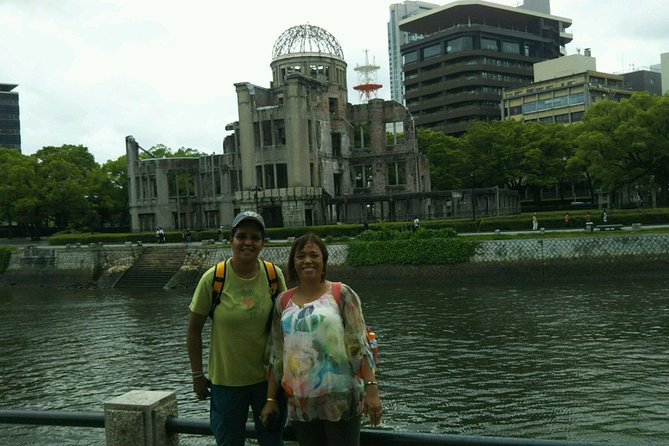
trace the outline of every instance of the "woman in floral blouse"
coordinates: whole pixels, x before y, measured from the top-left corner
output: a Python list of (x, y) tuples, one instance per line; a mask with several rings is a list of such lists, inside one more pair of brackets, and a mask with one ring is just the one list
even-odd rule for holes
[(358, 445), (362, 414), (369, 415), (372, 426), (378, 425), (381, 417), (381, 404), (374, 372), (374, 359), (366, 336), (366, 328), (359, 297), (351, 288), (344, 284), (331, 282), (325, 279), (328, 254), (325, 245), (317, 235), (307, 234), (295, 240), (291, 250), (288, 265), (289, 279), (300, 283), (297, 287), (282, 293), (276, 301), (270, 346), (270, 374), (266, 404), (260, 418), (267, 421), (279, 409), (276, 402), (279, 385), (285, 391), (288, 401), (288, 417), (291, 421), (300, 446), (325, 445)]

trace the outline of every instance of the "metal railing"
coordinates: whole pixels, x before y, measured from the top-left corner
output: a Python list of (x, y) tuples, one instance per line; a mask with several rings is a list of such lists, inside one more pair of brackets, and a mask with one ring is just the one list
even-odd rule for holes
[[(592, 443), (552, 440), (452, 435), (402, 432), (363, 428), (361, 432), (361, 439), (360, 444), (364, 446), (604, 446), (604, 443)], [(0, 410), (0, 423), (11, 424), (44, 425), (75, 427), (105, 428), (104, 414), (91, 412), (48, 411), (26, 410)], [(208, 436), (212, 435), (208, 421), (204, 420), (175, 417), (168, 417), (165, 424), (166, 432), (173, 433)], [(284, 431), (284, 440), (295, 441), (295, 435), (290, 425)], [(246, 438), (255, 438), (255, 432), (253, 423), (246, 423)]]

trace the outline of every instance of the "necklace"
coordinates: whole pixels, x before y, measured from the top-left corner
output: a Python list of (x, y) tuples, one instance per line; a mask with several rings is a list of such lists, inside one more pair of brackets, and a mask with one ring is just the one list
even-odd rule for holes
[(301, 286), (299, 287), (297, 291), (298, 296), (303, 303), (310, 303), (317, 300), (326, 293), (329, 288), (328, 282), (321, 282), (318, 287), (319, 288), (306, 290)]

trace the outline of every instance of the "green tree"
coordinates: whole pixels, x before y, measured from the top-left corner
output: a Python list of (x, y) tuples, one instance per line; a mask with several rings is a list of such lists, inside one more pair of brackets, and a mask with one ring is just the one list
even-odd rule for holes
[(432, 190), (441, 190), (458, 189), (470, 186), (465, 183), (470, 164), (468, 153), (463, 140), (446, 135), (441, 132), (437, 132), (427, 129), (418, 129), (417, 134), (417, 142), (419, 151), (427, 156), (430, 164), (430, 174)]
[(88, 148), (80, 145), (64, 145), (60, 147), (45, 147), (37, 152), (33, 156), (37, 164), (37, 173), (43, 185), (44, 194), (42, 204), (49, 219), (55, 227), (62, 229), (80, 225), (86, 221), (92, 220), (91, 213), (94, 206), (95, 194), (91, 189), (94, 174), (99, 168)]
[(0, 149), (0, 176), (2, 180), (0, 184), (0, 219), (8, 222), (11, 236), (13, 225), (18, 224), (24, 226), (31, 222), (29, 216), (35, 214), (38, 207), (35, 193), (38, 189), (38, 179), (36, 173), (36, 166), (33, 159), (24, 155), (13, 149)]
[(666, 115), (669, 111), (669, 96), (658, 97), (645, 93), (636, 93), (631, 97), (620, 102), (602, 101), (596, 104), (586, 112), (583, 122), (578, 128), (574, 165), (578, 165), (584, 168), (593, 188), (600, 187), (612, 192), (626, 186), (653, 181), (657, 186), (659, 203), (665, 204), (669, 201), (667, 195), (669, 184), (669, 119)]

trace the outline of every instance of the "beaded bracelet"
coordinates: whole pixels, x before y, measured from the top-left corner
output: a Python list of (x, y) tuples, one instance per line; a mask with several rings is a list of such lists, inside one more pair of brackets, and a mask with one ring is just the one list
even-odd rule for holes
[(372, 380), (374, 381), (368, 381), (365, 383), (365, 387), (372, 385), (373, 385), (378, 387), (378, 384), (376, 380)]

